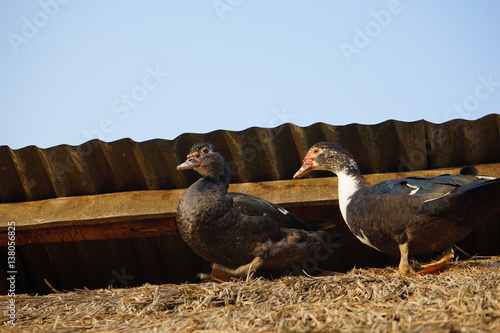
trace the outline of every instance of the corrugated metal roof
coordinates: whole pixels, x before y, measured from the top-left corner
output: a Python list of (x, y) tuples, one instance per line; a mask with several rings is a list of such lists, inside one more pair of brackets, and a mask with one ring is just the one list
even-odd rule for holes
[(198, 141), (214, 143), (222, 152), (231, 165), (232, 182), (251, 182), (290, 179), (300, 165), (302, 158), (310, 146), (319, 141), (329, 141), (338, 143), (354, 155), (363, 173), (390, 172), (496, 162), (500, 161), (500, 116), (493, 114), (474, 121), (455, 120), (442, 124), (434, 124), (426, 121), (404, 122), (391, 120), (375, 125), (353, 124), (339, 127), (318, 122), (306, 128), (287, 123), (272, 129), (254, 127), (239, 132), (218, 130), (207, 134), (184, 134), (173, 140), (158, 139), (142, 142), (124, 139), (108, 143), (94, 139), (79, 146), (61, 145), (46, 149), (30, 146), (15, 151), (6, 146), (0, 146), (0, 202), (14, 202), (46, 199), (58, 197), (107, 193), (136, 190), (170, 189), (187, 187), (199, 177), (193, 172), (178, 172), (175, 167), (184, 159), (192, 144)]
[[(231, 165), (232, 182), (250, 182), (291, 179), (309, 147), (319, 141), (336, 142), (354, 155), (363, 173), (391, 172), (461, 166), (467, 164), (498, 163), (500, 159), (500, 115), (490, 115), (475, 121), (454, 120), (443, 124), (435, 124), (423, 121), (405, 122), (391, 120), (375, 125), (354, 124), (339, 126), (317, 123), (307, 127), (285, 124), (275, 128), (252, 128), (237, 132), (221, 130), (205, 134), (184, 134), (173, 140), (158, 139), (142, 142), (124, 139), (109, 143), (93, 140), (76, 147), (65, 145), (44, 149), (31, 146), (15, 151), (4, 145), (0, 147), (0, 202), (18, 202), (72, 196), (140, 190), (174, 189), (187, 187), (199, 177), (195, 172), (178, 172), (175, 167), (183, 161), (192, 144), (202, 140), (217, 145)], [(208, 272), (209, 264), (193, 253), (178, 236), (165, 236), (130, 239), (120, 239), (25, 245), (16, 247), (16, 293), (49, 293), (50, 289), (44, 279), (60, 290), (106, 287), (109, 283), (116, 287), (136, 286), (145, 283), (174, 283), (186, 281), (197, 281), (196, 272)], [(397, 265), (397, 258), (379, 253), (354, 239), (334, 253), (332, 269), (347, 270), (353, 267)], [(493, 254), (499, 251), (500, 226), (496, 217), (492, 217), (487, 223), (458, 244), (463, 248), (481, 254)], [(292, 212), (307, 220), (311, 210), (318, 211), (318, 207), (289, 207)], [(321, 207), (327, 218), (341, 221), (337, 207)], [(7, 288), (5, 276), (7, 269), (0, 265), (0, 293)], [(3, 246), (0, 250), (0, 258), (6, 264), (7, 249)], [(342, 224), (339, 233), (348, 229)]]

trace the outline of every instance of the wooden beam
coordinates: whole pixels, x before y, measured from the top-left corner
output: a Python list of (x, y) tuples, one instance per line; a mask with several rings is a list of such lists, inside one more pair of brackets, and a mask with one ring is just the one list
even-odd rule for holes
[(15, 221), (16, 230), (20, 230), (64, 226), (110, 223), (122, 221), (174, 217), (177, 203), (184, 190), (165, 190), (163, 191), (137, 191), (69, 197), (65, 197), (43, 200), (4, 204), (0, 204), (0, 231), (5, 230), (7, 221)]
[[(6, 230), (8, 221), (14, 221), (17, 230), (22, 230), (62, 226), (111, 223), (123, 221), (175, 217), (177, 204), (185, 189), (177, 189), (175, 190), (162, 190), (136, 191), (69, 197), (64, 197), (45, 200), (0, 204), (0, 231)], [(231, 184), (229, 190), (233, 192), (241, 192), (263, 197), (270, 201), (280, 204), (300, 204), (304, 199), (304, 194), (310, 189), (314, 189), (311, 194), (307, 196), (310, 201), (318, 203), (335, 203), (337, 198), (336, 188), (332, 188), (337, 182), (333, 178), (331, 183), (323, 178), (299, 180), (287, 180), (256, 183)]]
[[(22, 245), (44, 243), (74, 242), (79, 241), (132, 238), (151, 237), (155, 237), (173, 235), (177, 234), (174, 218), (163, 218), (161, 219), (153, 219), (115, 222), (107, 225), (97, 224), (72, 225), (43, 228), (18, 230), (15, 235), (15, 242), (16, 246)], [(8, 245), (8, 238), (0, 233), (0, 247)]]
[[(177, 229), (175, 223), (175, 218), (169, 218), (138, 220), (116, 222), (104, 224), (91, 224), (60, 226), (43, 228), (17, 230), (15, 237), (16, 246), (31, 244), (68, 242), (100, 240), (132, 238), (153, 237), (170, 236), (177, 235)], [(332, 205), (322, 205), (320, 206), (308, 206), (288, 207), (291, 213), (305, 220), (328, 221), (333, 225), (327, 230), (336, 233), (349, 233), (347, 226), (343, 222), (342, 217), (338, 208)], [(5, 232), (0, 234), (0, 247), (8, 245), (8, 240)]]
[[(178, 202), (185, 189), (137, 191), (71, 197), (65, 197), (45, 200), (0, 204), (0, 244), (6, 239), (8, 222), (15, 221), (17, 238), (22, 237), (20, 231), (51, 228), (51, 232), (65, 233), (61, 240), (76, 240), (136, 237), (143, 232), (149, 237), (146, 224), (150, 224), (160, 232), (170, 234), (174, 227), (172, 223)], [(229, 190), (258, 196), (285, 207), (298, 207), (312, 205), (334, 205), (338, 203), (337, 177), (327, 177), (323, 178), (309, 178), (298, 180), (285, 180), (251, 183), (231, 184)], [(374, 184), (381, 181), (412, 176), (431, 177), (447, 173), (458, 174), (460, 167), (409, 172), (385, 173), (364, 175), (368, 182)], [(500, 163), (477, 165), (479, 173), (500, 178)], [(157, 219), (168, 219), (170, 225), (166, 231), (158, 226)], [(59, 236), (37, 236), (39, 242), (44, 238), (55, 239)], [(144, 228), (134, 228), (133, 223), (144, 224)], [(85, 227), (98, 224), (99, 231), (95, 228)], [(64, 226), (67, 230), (53, 228)], [(114, 231), (110, 229), (120, 229), (123, 231)], [(81, 233), (86, 235), (72, 237)]]

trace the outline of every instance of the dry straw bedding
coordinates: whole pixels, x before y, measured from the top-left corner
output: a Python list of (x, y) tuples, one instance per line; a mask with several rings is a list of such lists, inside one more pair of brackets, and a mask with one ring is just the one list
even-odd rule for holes
[(391, 269), (355, 269), (345, 274), (316, 277), (285, 277), (274, 280), (259, 279), (218, 283), (205, 283), (173, 285), (146, 285), (136, 288), (120, 289), (81, 290), (40, 296), (18, 295), (16, 299), (17, 317), (15, 326), (2, 326), (2, 330), (30, 332), (65, 332), (80, 331), (103, 332), (295, 332), (309, 331), (326, 332), (500, 332), (500, 256), (487, 259), (476, 259), (460, 262), (440, 275), (402, 277)]

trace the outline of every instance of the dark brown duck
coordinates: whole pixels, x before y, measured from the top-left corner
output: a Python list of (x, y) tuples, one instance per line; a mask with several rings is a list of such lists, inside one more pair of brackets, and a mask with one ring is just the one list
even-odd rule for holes
[(198, 142), (191, 148), (186, 161), (178, 166), (178, 170), (192, 169), (198, 172), (202, 177), (188, 188), (180, 200), (177, 210), (177, 227), (182, 238), (198, 255), (215, 264), (214, 268), (225, 271), (234, 276), (243, 276), (254, 270), (259, 268), (265, 271), (278, 273), (293, 270), (298, 267), (302, 269), (308, 268), (307, 259), (312, 257), (321, 249), (331, 253), (343, 237), (313, 230), (304, 222), (284, 209), (263, 199), (242, 193), (228, 192), (230, 177), (228, 164), (220, 152), (213, 144)]

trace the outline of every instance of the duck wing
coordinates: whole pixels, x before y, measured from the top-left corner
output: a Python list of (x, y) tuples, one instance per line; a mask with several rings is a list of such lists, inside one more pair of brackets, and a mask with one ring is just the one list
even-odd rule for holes
[(443, 175), (435, 177), (412, 177), (379, 183), (366, 191), (371, 200), (368, 200), (364, 211), (370, 211), (372, 216), (378, 212), (381, 216), (384, 211), (398, 212), (397, 216), (427, 216), (430, 220), (437, 218), (452, 222), (457, 226), (470, 230), (477, 225), (481, 219), (493, 213), (500, 208), (500, 178), (496, 178), (466, 175)]
[(249, 216), (265, 216), (267, 220), (275, 221), (282, 228), (290, 228), (306, 230), (312, 230), (307, 225), (307, 224), (283, 208), (261, 198), (255, 197), (247, 194), (235, 192), (231, 192), (226, 195), (231, 198), (233, 202), (233, 207), (237, 208), (242, 214)]
[(414, 198), (420, 198), (422, 202), (428, 202), (445, 196), (453, 192), (465, 192), (484, 183), (489, 181), (478, 177), (466, 175), (443, 175), (435, 177), (412, 177), (382, 182), (372, 187), (368, 190), (368, 194), (386, 194), (402, 196), (408, 196)]

